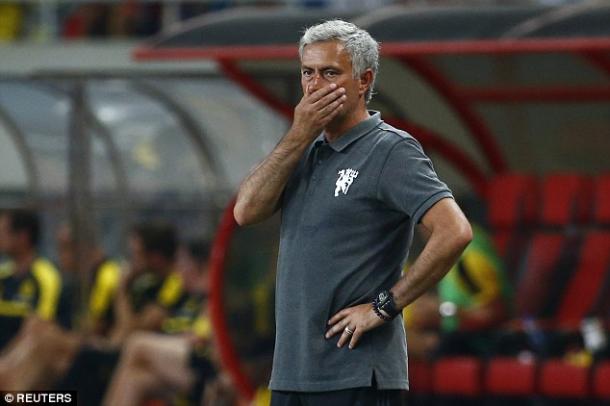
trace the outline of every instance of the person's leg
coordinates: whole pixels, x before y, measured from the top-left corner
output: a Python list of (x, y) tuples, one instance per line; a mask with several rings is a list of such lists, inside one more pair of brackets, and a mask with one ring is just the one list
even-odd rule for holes
[(19, 334), (19, 339), (0, 360), (0, 381), (5, 390), (23, 391), (36, 389), (40, 390), (48, 388), (56, 377), (63, 375), (80, 345), (80, 337), (75, 334), (68, 332), (49, 322), (33, 320), (24, 324), (23, 331)]
[(115, 376), (117, 380), (115, 385), (114, 377), (109, 390), (106, 395), (102, 404), (110, 406), (123, 406), (137, 405), (141, 404), (144, 399), (149, 392), (160, 385), (161, 381), (153, 374), (148, 371), (139, 368), (123, 369), (120, 368)]
[[(193, 404), (199, 404), (203, 406), (235, 405), (238, 404), (238, 396), (230, 377), (225, 373), (220, 373), (219, 375), (205, 382), (205, 385), (203, 391), (200, 395), (201, 402), (194, 400)], [(252, 406), (269, 406), (270, 401), (269, 399), (266, 403), (252, 403)], [(201, 390), (201, 386), (197, 389)]]
[(133, 362), (150, 370), (164, 382), (168, 385), (182, 391), (188, 390), (191, 386), (194, 380), (193, 374), (189, 367), (189, 359), (191, 348), (190, 340), (185, 336), (172, 336), (163, 334), (149, 333), (141, 333), (134, 337), (133, 354), (134, 358)]
[(233, 391), (233, 387), (223, 374), (219, 376), (217, 367), (210, 361), (208, 352), (203, 353), (195, 348), (192, 344), (188, 357), (189, 359), (188, 364), (189, 368), (192, 372), (193, 382), (190, 386), (189, 394), (188, 398), (192, 404), (201, 404), (207, 388), (211, 385), (215, 386), (215, 390), (210, 391), (215, 392), (220, 396), (218, 403), (223, 402), (227, 403), (227, 399), (229, 399), (228, 393)]
[(83, 337), (81, 334), (63, 329), (57, 325), (53, 325), (53, 327), (45, 331), (45, 333), (38, 336), (39, 348), (40, 352), (38, 361), (41, 367), (45, 369), (45, 376), (41, 378), (46, 382), (51, 383), (66, 373), (83, 343)]
[(138, 333), (130, 338), (127, 343), (120, 362), (105, 398), (104, 404), (111, 405), (129, 405), (138, 404), (145, 396), (154, 391), (165, 387), (176, 389), (183, 392), (188, 390), (194, 381), (194, 377), (188, 365), (188, 358), (190, 351), (189, 341), (186, 337), (178, 336), (169, 336), (152, 333)]
[(9, 391), (19, 391), (31, 385), (27, 381), (28, 375), (25, 370), (29, 365), (29, 360), (37, 358), (38, 347), (34, 336), (20, 334), (18, 339), (12, 341), (9, 349), (4, 353), (0, 359), (0, 383), (3, 389)]
[(404, 392), (400, 390), (380, 390), (373, 387), (362, 387), (342, 390), (323, 392), (308, 392), (300, 395), (303, 406), (401, 406), (405, 404), (404, 396)]
[(119, 361), (121, 353), (119, 349), (105, 348), (98, 348), (87, 345), (82, 345), (75, 357), (68, 371), (54, 387), (55, 390), (77, 390), (79, 394), (77, 403), (92, 406), (100, 404), (104, 394), (106, 391), (111, 377)]

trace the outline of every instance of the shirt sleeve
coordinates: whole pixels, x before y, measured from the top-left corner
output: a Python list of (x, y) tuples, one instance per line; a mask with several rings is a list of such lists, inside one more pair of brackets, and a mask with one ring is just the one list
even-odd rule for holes
[(166, 277), (166, 278), (158, 293), (156, 303), (166, 309), (170, 309), (174, 307), (179, 301), (184, 293), (182, 280), (180, 276), (176, 273), (172, 273)]
[(98, 271), (95, 283), (92, 288), (91, 291), (89, 303), (89, 310), (92, 317), (96, 319), (103, 317), (110, 307), (119, 284), (120, 276), (120, 268), (117, 263), (110, 261), (105, 261)]
[(498, 278), (498, 271), (484, 254), (478, 251), (471, 251), (469, 254), (464, 256), (463, 260), (471, 277), (480, 290), (474, 295), (474, 302), (479, 305), (486, 305), (501, 297), (501, 293), (500, 282)]
[(402, 212), (409, 216), (414, 223), (419, 223), (422, 217), (430, 207), (440, 200), (447, 197), (453, 197), (451, 192), (447, 185), (439, 179), (430, 160), (425, 154), (420, 144), (414, 138), (407, 138), (400, 141), (391, 149), (381, 170), (378, 182), (378, 197), (391, 208)]
[(36, 306), (36, 314), (43, 319), (48, 320), (53, 320), (56, 316), (62, 287), (61, 278), (58, 271), (49, 263), (47, 261), (37, 260), (34, 264), (34, 273), (35, 277), (38, 281), (40, 291), (38, 302)]

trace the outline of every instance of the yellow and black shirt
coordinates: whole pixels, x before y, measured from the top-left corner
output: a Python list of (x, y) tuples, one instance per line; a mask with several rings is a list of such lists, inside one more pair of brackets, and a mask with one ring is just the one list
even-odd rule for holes
[[(461, 257), (456, 264), (438, 284), (439, 301), (443, 302), (447, 301), (455, 303), (460, 308), (467, 309), (486, 305), (500, 298), (507, 306), (512, 293), (502, 262), (497, 253), (491, 239), (482, 228), (473, 225), (473, 240), (464, 251)], [(443, 318), (441, 328), (447, 332), (459, 329), (459, 318), (455, 315)]]
[(192, 332), (203, 338), (207, 338), (209, 328), (206, 321), (201, 319), (202, 306), (204, 305), (206, 299), (205, 295), (198, 293), (190, 293), (184, 292), (162, 325), (162, 332), (169, 334), (179, 334), (188, 332)]
[(129, 288), (129, 294), (132, 307), (135, 312), (139, 312), (148, 304), (156, 304), (170, 311), (171, 312), (178, 304), (183, 294), (183, 284), (182, 279), (178, 273), (174, 271), (165, 277), (162, 277), (155, 273), (149, 272), (145, 272), (134, 279)]
[(212, 330), (210, 319), (205, 311), (207, 296), (203, 293), (194, 293), (184, 292), (181, 298), (164, 322), (161, 327), (162, 332), (168, 334), (191, 334), (198, 338), (195, 342), (191, 350), (189, 361), (189, 368), (194, 371), (197, 378), (189, 395), (187, 396), (179, 396), (173, 401), (177, 405), (192, 405), (201, 403), (199, 397), (203, 390), (204, 384), (217, 374), (216, 370), (210, 359), (212, 349), (209, 344)]
[(57, 315), (58, 304), (62, 287), (61, 275), (52, 263), (42, 258), (37, 258), (32, 264), (29, 271), (21, 275), (17, 275), (15, 264), (10, 261), (0, 264), (0, 348), (4, 346), (17, 332), (22, 320), (32, 313), (45, 320), (54, 320)]

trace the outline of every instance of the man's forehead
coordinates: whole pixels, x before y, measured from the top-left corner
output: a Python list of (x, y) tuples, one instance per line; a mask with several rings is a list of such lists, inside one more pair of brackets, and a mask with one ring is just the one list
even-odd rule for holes
[(305, 46), (303, 50), (303, 54), (301, 58), (301, 64), (306, 64), (321, 56), (335, 56), (337, 57), (332, 59), (337, 63), (341, 63), (341, 59), (345, 59), (345, 62), (351, 63), (350, 55), (347, 52), (343, 43), (337, 40), (332, 40), (326, 41), (315, 42)]

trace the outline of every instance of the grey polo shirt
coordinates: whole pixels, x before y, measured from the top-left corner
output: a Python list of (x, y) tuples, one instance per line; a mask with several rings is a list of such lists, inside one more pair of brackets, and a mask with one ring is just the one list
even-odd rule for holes
[(276, 287), (276, 340), (270, 388), (274, 390), (297, 391), (326, 391), (371, 386), (373, 374), (380, 389), (408, 389), (406, 341), (403, 320), (399, 317), (364, 334), (355, 349), (337, 348), (338, 335), (326, 340), (327, 320), (342, 308), (370, 302), (378, 291), (391, 288), (398, 280), (412, 240), (414, 226), (429, 208), (441, 199), (452, 196), (447, 186), (439, 180), (430, 161), (413, 137), (384, 123), (378, 112), (371, 112), (372, 116), (329, 144), (321, 134), (306, 152), (288, 182), (282, 198), (282, 218)]

